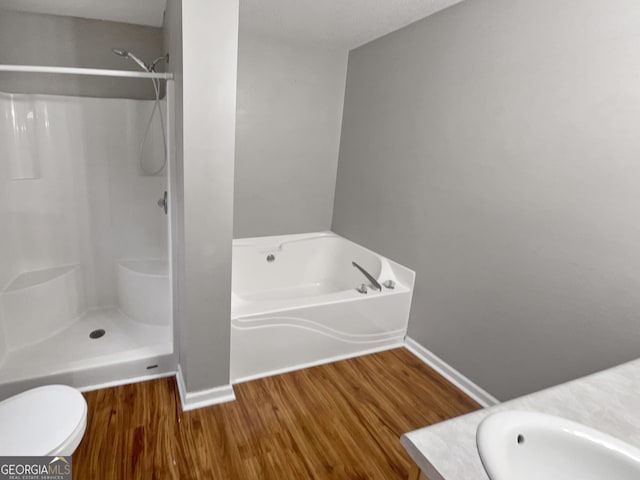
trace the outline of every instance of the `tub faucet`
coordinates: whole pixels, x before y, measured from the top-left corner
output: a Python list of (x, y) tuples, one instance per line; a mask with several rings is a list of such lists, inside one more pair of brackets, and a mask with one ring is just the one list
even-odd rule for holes
[(371, 275), (362, 267), (354, 261), (353, 260), (352, 265), (355, 267), (364, 275), (371, 284), (373, 288), (378, 290), (381, 291), (382, 287), (376, 279)]

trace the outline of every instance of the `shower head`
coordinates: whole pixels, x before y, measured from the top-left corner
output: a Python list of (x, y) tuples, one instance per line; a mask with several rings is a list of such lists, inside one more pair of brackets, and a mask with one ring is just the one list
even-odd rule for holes
[(126, 57), (128, 56), (128, 52), (126, 50), (117, 48), (112, 48), (112, 52), (117, 55), (124, 57)]
[(127, 58), (129, 58), (139, 65), (142, 69), (149, 73), (150, 67), (146, 65), (143, 61), (130, 52), (126, 50), (117, 48), (112, 48), (112, 52), (117, 55)]

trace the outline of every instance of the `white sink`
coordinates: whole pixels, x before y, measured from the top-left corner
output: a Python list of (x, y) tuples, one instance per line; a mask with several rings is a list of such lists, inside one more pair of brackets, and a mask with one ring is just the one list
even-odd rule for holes
[(478, 450), (484, 467), (491, 480), (640, 480), (640, 450), (613, 437), (578, 423), (557, 417), (540, 413), (521, 411), (505, 411), (490, 415), (482, 421), (477, 430), (476, 438)]

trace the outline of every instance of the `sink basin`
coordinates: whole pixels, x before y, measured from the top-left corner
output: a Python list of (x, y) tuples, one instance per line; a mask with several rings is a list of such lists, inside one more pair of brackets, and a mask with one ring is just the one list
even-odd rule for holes
[(558, 417), (535, 412), (519, 411), (505, 411), (492, 414), (482, 421), (477, 430), (476, 439), (478, 450), (484, 467), (491, 480), (640, 480), (640, 450), (613, 437), (581, 424)]

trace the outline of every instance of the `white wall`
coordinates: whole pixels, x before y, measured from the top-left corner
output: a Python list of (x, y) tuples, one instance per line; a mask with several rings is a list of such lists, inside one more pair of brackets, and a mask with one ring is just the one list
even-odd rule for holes
[(182, 0), (167, 0), (163, 26), (163, 48), (169, 55), (169, 60), (165, 70), (174, 74), (174, 124), (169, 126), (170, 135), (174, 137), (174, 144), (169, 146), (169, 154), (174, 160), (170, 173), (169, 198), (169, 203), (171, 223), (171, 239), (172, 291), (174, 352), (177, 353), (179, 364), (181, 354), (184, 358), (185, 354), (180, 352), (180, 329), (185, 321), (182, 315), (182, 311), (184, 303), (183, 287), (184, 283), (184, 197), (183, 112), (183, 87), (182, 34)]
[(640, 345), (640, 84), (640, 3), (633, 0), (469, 0), (351, 52), (334, 214), (334, 230), (418, 271), (409, 334), (500, 399), (507, 399), (638, 357)]
[(269, 37), (258, 36), (241, 28), (239, 43), (237, 125), (236, 142), (234, 237), (243, 237), (328, 230), (331, 224), (347, 63), (347, 52), (298, 45)]
[[(0, 142), (2, 153), (0, 165), (0, 215), (3, 232), (0, 251), (0, 291), (18, 274), (76, 263), (82, 266), (88, 307), (112, 306), (116, 304), (116, 262), (121, 258), (167, 258), (167, 219), (155, 203), (166, 188), (166, 176), (141, 176), (138, 161), (140, 143), (153, 102), (140, 100), (103, 99), (38, 95), (9, 95), (0, 93)], [(158, 169), (162, 164), (160, 127), (153, 129), (145, 149), (144, 161)]]

